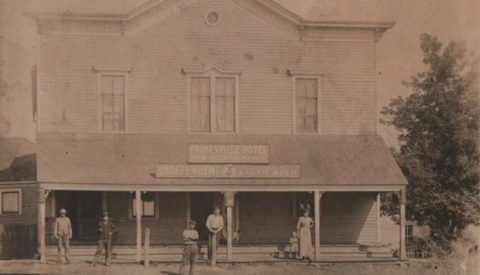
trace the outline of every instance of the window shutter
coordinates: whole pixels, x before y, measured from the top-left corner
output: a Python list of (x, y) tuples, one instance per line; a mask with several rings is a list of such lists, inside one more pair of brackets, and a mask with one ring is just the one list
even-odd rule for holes
[(190, 119), (191, 123), (191, 131), (198, 132), (206, 132), (210, 131), (210, 78), (206, 77), (193, 77), (190, 84), (191, 86)]
[(217, 131), (222, 132), (235, 132), (235, 78), (223, 78), (216, 78), (216, 96), (215, 100), (216, 104), (216, 127)]

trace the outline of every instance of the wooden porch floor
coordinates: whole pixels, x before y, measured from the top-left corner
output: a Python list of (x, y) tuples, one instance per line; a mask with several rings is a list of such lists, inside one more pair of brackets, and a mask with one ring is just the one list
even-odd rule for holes
[[(321, 245), (321, 262), (352, 262), (375, 261), (394, 261), (398, 259), (393, 257), (390, 246), (339, 245)], [(284, 245), (243, 245), (233, 247), (233, 260), (227, 261), (226, 257), (226, 246), (220, 246), (217, 253), (218, 257), (218, 262), (264, 262), (287, 261), (299, 261), (290, 258), (283, 253)], [(182, 257), (183, 246), (154, 246), (150, 248), (150, 260), (153, 262), (179, 262)], [(113, 251), (113, 262), (136, 262), (136, 250), (135, 246), (114, 246)], [(70, 251), (71, 257), (73, 261), (91, 261), (95, 252), (96, 246), (71, 246)], [(47, 261), (56, 261), (57, 250), (56, 246), (47, 246)], [(207, 255), (207, 248), (204, 244), (200, 249), (199, 262), (206, 261)]]

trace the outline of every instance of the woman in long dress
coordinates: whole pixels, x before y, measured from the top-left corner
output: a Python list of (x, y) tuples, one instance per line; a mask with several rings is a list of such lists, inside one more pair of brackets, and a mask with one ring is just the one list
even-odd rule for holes
[(303, 216), (298, 219), (297, 230), (300, 242), (300, 255), (301, 259), (306, 259), (311, 262), (313, 257), (313, 250), (311, 234), (311, 228), (315, 225), (311, 217), (309, 217), (310, 212), (306, 209)]

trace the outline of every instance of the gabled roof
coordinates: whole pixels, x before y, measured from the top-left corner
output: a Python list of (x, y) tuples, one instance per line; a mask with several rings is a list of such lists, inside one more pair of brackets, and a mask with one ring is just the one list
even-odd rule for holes
[[(28, 13), (27, 16), (35, 18), (40, 26), (44, 23), (51, 24), (59, 21), (63, 24), (67, 24), (71, 22), (79, 23), (84, 22), (92, 22), (103, 23), (104, 28), (108, 29), (109, 34), (116, 33), (122, 35), (127, 35), (139, 28), (147, 26), (170, 15), (180, 8), (183, 8), (199, 0), (152, 0), (125, 14), (96, 14), (74, 13), (68, 11), (60, 14), (56, 13)], [(261, 17), (273, 19), (266, 22), (279, 25), (281, 27), (293, 28), (297, 32), (306, 28), (351, 28), (373, 29), (378, 33), (382, 33), (393, 26), (394, 22), (363, 21), (330, 21), (306, 19), (272, 0), (229, 0)]]

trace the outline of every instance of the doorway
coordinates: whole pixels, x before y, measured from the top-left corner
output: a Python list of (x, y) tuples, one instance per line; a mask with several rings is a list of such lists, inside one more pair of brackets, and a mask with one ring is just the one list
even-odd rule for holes
[(72, 241), (73, 243), (93, 241), (97, 239), (97, 225), (102, 213), (102, 192), (82, 191), (56, 191), (55, 200), (56, 198), (56, 206), (55, 213), (58, 213), (59, 209), (64, 208), (67, 210), (67, 214), (71, 220), (73, 232)]
[(196, 228), (199, 234), (199, 240), (202, 244), (208, 242), (208, 230), (205, 225), (206, 221), (208, 217), (213, 211), (214, 207), (223, 205), (223, 201), (221, 193), (207, 192), (192, 192), (190, 196), (191, 200), (190, 210), (191, 215), (191, 219), (197, 222), (197, 226)]

